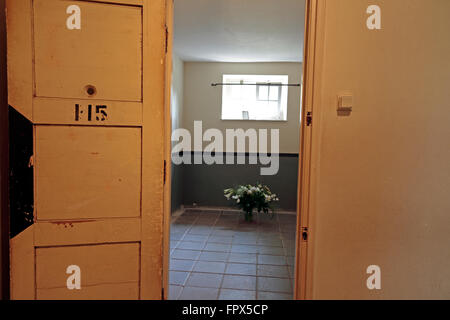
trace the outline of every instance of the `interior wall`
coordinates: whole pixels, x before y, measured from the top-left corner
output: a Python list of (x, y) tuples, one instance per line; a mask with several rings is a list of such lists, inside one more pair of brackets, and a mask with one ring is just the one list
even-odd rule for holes
[(280, 153), (298, 154), (299, 150), (300, 106), (301, 87), (290, 87), (289, 89), (287, 121), (237, 121), (221, 120), (222, 98), (222, 87), (212, 87), (210, 83), (221, 83), (223, 74), (288, 75), (290, 83), (300, 83), (301, 79), (302, 67), (301, 63), (225, 63), (203, 62), (185, 62), (184, 84), (185, 83), (183, 127), (193, 133), (194, 121), (202, 120), (204, 130), (211, 128), (216, 128), (222, 131), (225, 137), (225, 129), (241, 128), (246, 130), (250, 128), (261, 129), (280, 129)]
[(0, 289), (0, 299), (9, 299), (9, 222), (8, 199), (8, 135), (7, 94), (6, 41), (5, 0), (0, 0)]
[[(449, 21), (450, 0), (400, 0), (396, 1), (350, 0), (341, 1), (325, 0), (325, 37), (320, 78), (321, 90), (318, 94), (321, 113), (314, 121), (320, 121), (321, 130), (312, 134), (321, 139), (314, 154), (318, 160), (315, 164), (313, 211), (313, 266), (312, 299), (450, 299), (450, 169), (450, 107), (450, 62)], [(338, 116), (336, 109), (337, 95), (341, 92), (352, 92), (354, 96), (353, 112), (348, 116)], [(381, 8), (382, 30), (368, 30), (366, 23), (368, 5), (378, 4)], [(366, 268), (371, 265), (378, 265), (381, 269), (381, 290), (368, 290)]]
[[(248, 164), (250, 159), (246, 156), (246, 165), (182, 165), (183, 177), (183, 203), (187, 206), (191, 206), (195, 204), (204, 207), (230, 207), (233, 201), (227, 201), (224, 195), (224, 190), (238, 185), (247, 184), (261, 183), (269, 186), (272, 192), (276, 193), (281, 200), (275, 204), (277, 210), (296, 212), (297, 198), (298, 166), (299, 160), (298, 155), (291, 154), (280, 155), (279, 162), (279, 171), (276, 175), (270, 176), (261, 176), (260, 173), (261, 168), (266, 166)], [(235, 164), (238, 158), (235, 155)]]
[(245, 165), (238, 165), (236, 158), (233, 165), (193, 165), (185, 164), (177, 166), (175, 170), (181, 170), (183, 177), (182, 201), (184, 205), (190, 206), (194, 205), (212, 207), (226, 207), (232, 204), (224, 198), (223, 190), (241, 184), (265, 183), (279, 196), (278, 210), (296, 211), (299, 139), (301, 87), (290, 87), (288, 99), (288, 121), (221, 121), (222, 95), (222, 87), (211, 87), (212, 82), (222, 82), (222, 74), (260, 74), (289, 75), (289, 83), (301, 83), (301, 63), (222, 63), (200, 62), (185, 62), (184, 83), (183, 126), (193, 134), (194, 130), (194, 121), (203, 121), (203, 131), (212, 128), (216, 128), (222, 131), (225, 138), (225, 129), (280, 129), (279, 172), (273, 176), (260, 176), (261, 165), (249, 165), (248, 157)]
[[(173, 61), (171, 89), (171, 105), (172, 127), (173, 130), (180, 128), (182, 126), (184, 93), (184, 62), (177, 56), (173, 54)], [(183, 198), (183, 172), (181, 167), (172, 164), (172, 183), (171, 202), (172, 212), (178, 211), (183, 203), (182, 196)]]

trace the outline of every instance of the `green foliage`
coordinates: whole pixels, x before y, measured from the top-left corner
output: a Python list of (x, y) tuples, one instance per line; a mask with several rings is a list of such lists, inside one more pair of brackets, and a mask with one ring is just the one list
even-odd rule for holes
[(280, 201), (276, 194), (272, 193), (270, 189), (266, 186), (261, 184), (256, 184), (255, 186), (251, 185), (241, 185), (236, 188), (232, 188), (224, 190), (224, 194), (227, 199), (234, 201), (237, 206), (245, 212), (246, 221), (252, 221), (253, 211), (256, 209), (258, 213), (263, 212), (267, 214), (271, 211), (273, 215), (274, 211), (272, 203)]

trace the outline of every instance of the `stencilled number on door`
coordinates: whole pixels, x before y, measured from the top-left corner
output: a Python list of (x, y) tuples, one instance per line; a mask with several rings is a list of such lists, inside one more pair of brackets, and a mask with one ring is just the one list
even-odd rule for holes
[(83, 105), (77, 104), (75, 106), (75, 121), (79, 121), (86, 120), (90, 122), (92, 121), (103, 122), (108, 120), (108, 115), (107, 111), (108, 107), (105, 105), (100, 105), (92, 106), (94, 105), (89, 105), (86, 107), (81, 106)]

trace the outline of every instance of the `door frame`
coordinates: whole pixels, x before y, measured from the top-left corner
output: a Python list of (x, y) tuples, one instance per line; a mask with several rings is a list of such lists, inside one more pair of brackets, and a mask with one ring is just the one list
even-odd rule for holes
[(170, 253), (170, 236), (171, 214), (171, 174), (171, 154), (172, 150), (171, 139), (172, 130), (171, 115), (171, 93), (172, 75), (173, 33), (173, 14), (174, 0), (166, 0), (166, 22), (165, 26), (166, 30), (166, 57), (165, 90), (164, 123), (165, 128), (164, 133), (164, 153), (165, 159), (164, 164), (164, 168), (163, 217), (163, 250), (162, 295), (162, 300), (168, 300), (169, 295), (169, 275)]
[[(324, 41), (325, 9), (326, 1), (312, 0), (306, 0), (305, 13), (305, 37), (304, 42), (302, 112), (298, 184), (296, 260), (295, 274), (294, 299), (301, 300), (308, 300), (313, 299), (314, 260), (315, 212), (316, 182), (319, 162), (321, 131), (321, 82)], [(306, 117), (311, 117), (311, 125), (307, 124)], [(303, 238), (304, 231), (307, 238)]]
[[(320, 120), (321, 116), (320, 99), (320, 87), (321, 79), (324, 44), (325, 1), (313, 0), (305, 0), (305, 20), (302, 98), (302, 112), (298, 184), (297, 209), (297, 220), (295, 268), (294, 299), (299, 300), (313, 299), (313, 249), (315, 229), (314, 218), (314, 206), (316, 178), (318, 166), (320, 139)], [(173, 28), (173, 0), (166, 0), (166, 19), (167, 41), (165, 104), (165, 155), (166, 159), (165, 168), (164, 203), (163, 268), (163, 299), (167, 300), (169, 285), (168, 281), (170, 253), (171, 193), (171, 113), (170, 102), (172, 67)], [(314, 115), (314, 125), (308, 126), (304, 120), (309, 112)], [(302, 232), (306, 227), (308, 235), (307, 241), (302, 240)]]

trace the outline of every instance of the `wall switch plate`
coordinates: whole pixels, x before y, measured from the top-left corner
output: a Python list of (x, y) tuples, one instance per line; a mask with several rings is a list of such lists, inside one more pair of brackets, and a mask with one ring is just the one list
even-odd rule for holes
[(338, 98), (338, 106), (337, 110), (340, 111), (351, 112), (353, 109), (353, 95), (339, 95)]

